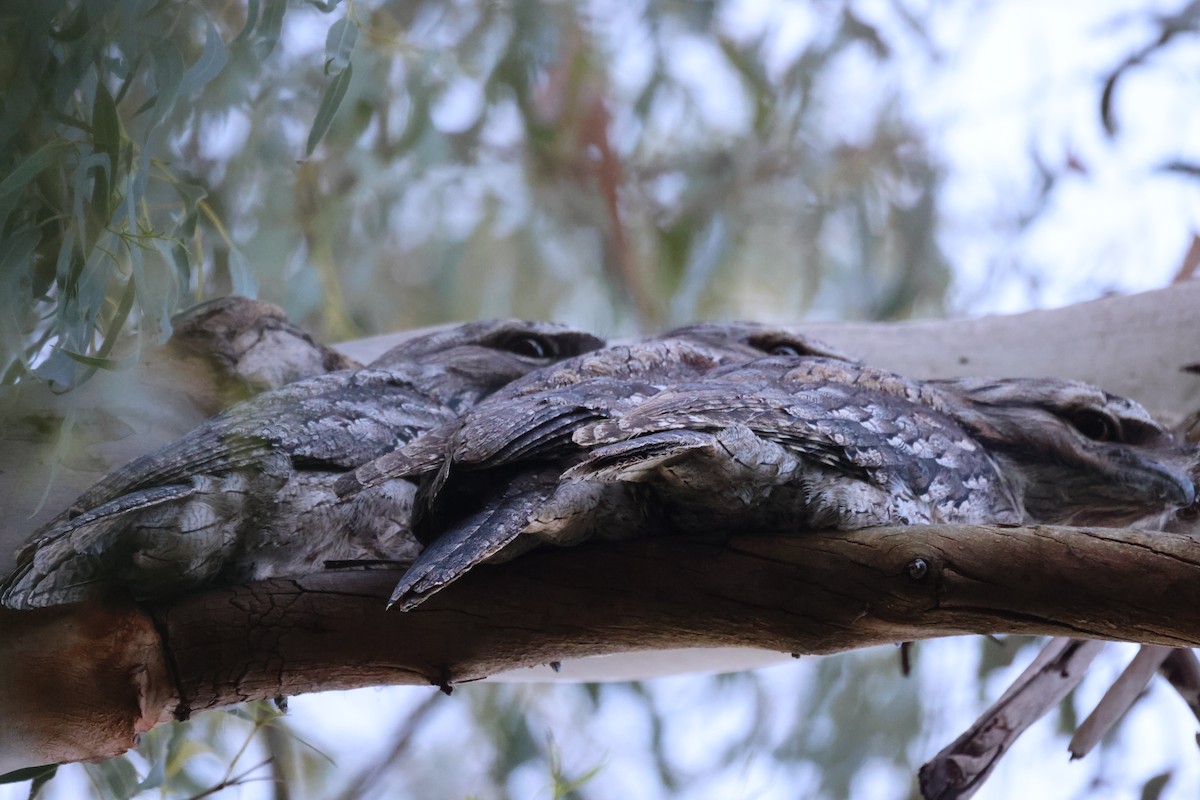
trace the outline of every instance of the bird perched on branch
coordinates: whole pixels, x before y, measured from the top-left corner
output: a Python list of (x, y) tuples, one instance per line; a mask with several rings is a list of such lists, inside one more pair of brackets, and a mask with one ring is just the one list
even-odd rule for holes
[[(841, 357), (836, 351), (793, 331), (750, 323), (700, 323), (629, 345), (616, 345), (569, 360), (519, 379), (454, 421), (338, 480), (337, 491), (348, 496), (403, 476), (423, 479), (414, 514), (414, 532), (428, 545), (403, 579), (393, 598), (407, 600), (432, 593), (480, 561), (512, 556), (538, 542), (534, 537), (520, 536), (533, 514), (555, 490), (563, 470), (577, 460), (572, 435), (580, 426), (606, 418), (639, 404), (671, 384), (771, 354)], [(628, 483), (609, 492), (578, 496), (577, 516), (598, 522), (578, 537), (637, 535), (644, 511), (641, 488)]]
[[(340, 370), (361, 368), (361, 364), (314, 340), (310, 334), (290, 322), (282, 309), (270, 303), (237, 296), (228, 296), (201, 303), (174, 317), (172, 334), (163, 351), (169, 363), (177, 365), (169, 379), (174, 381), (189, 380), (189, 396), (211, 416), (234, 403), (307, 377)], [(159, 355), (152, 352), (143, 356), (143, 364)]]
[(346, 502), (332, 492), (336, 477), (407, 442), (418, 433), (451, 420), (485, 396), (530, 371), (602, 346), (601, 339), (552, 324), (499, 321), (471, 323), (412, 339), (387, 352), (366, 368), (333, 372), (302, 380), (238, 404), (170, 445), (129, 463), (85, 492), (70, 509), (41, 529), (19, 555), (17, 568), (1, 587), (3, 604), (20, 609), (81, 600), (117, 583), (139, 596), (176, 593), (201, 584), (313, 572), (331, 560), (411, 558), (419, 548), (408, 529), (414, 485), (405, 481), (384, 482)]
[[(459, 506), (465, 495), (454, 493), (454, 474), (467, 474), (466, 485), (494, 484), (510, 487), (444, 527), (403, 579), (394, 598), (410, 609), (482, 560), (503, 558), (539, 543), (570, 544), (595, 536), (638, 535), (662, 532), (798, 531), (931, 523), (1021, 523), (1132, 524), (1191, 504), (1196, 493), (1186, 467), (1197, 459), (1193, 448), (1179, 444), (1137, 404), (1081, 383), (1052, 380), (964, 380), (921, 383), (853, 362), (801, 355), (763, 358), (673, 377), (647, 392), (644, 379), (591, 378), (525, 395), (499, 394), (464, 417), (439, 462), (423, 436), (391, 457), (394, 475), (426, 474), (422, 489), (438, 521), (437, 505)], [(407, 453), (414, 455), (411, 468), (399, 464)]]

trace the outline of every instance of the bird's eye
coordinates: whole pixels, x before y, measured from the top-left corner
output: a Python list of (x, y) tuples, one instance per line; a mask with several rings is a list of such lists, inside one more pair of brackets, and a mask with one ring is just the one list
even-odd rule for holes
[(1115, 421), (1103, 413), (1091, 410), (1080, 410), (1072, 414), (1069, 419), (1072, 425), (1085, 437), (1092, 440), (1101, 442), (1114, 441), (1118, 439), (1118, 427)]
[(541, 336), (524, 334), (510, 337), (500, 344), (502, 348), (514, 354), (531, 358), (544, 359), (554, 356), (557, 352), (557, 348), (551, 340)]

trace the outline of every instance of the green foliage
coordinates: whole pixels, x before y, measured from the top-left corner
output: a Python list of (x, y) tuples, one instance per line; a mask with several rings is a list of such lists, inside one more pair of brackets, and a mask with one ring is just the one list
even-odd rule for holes
[[(286, 1), (249, 2), (244, 19), (236, 20), (238, 8), (208, 9), (203, 4), (146, 0), (83, 0), (76, 2), (22, 0), (7, 5), (0, 40), (0, 50), (8, 56), (0, 67), (0, 284), (0, 370), (6, 383), (32, 375), (68, 388), (97, 370), (120, 365), (109, 356), (131, 329), (157, 342), (170, 334), (170, 318), (186, 296), (231, 290), (253, 295), (254, 276), (209, 201), (205, 177), (179, 145), (188, 130), (247, 101), (248, 73), (258, 71), (279, 40)], [(218, 254), (225, 261), (229, 284), (204, 280), (203, 264)], [(334, 61), (345, 62), (354, 45), (348, 34), (338, 43)], [(231, 63), (241, 77), (228, 76)]]
[[(295, 735), (281, 712), (271, 703), (257, 702), (233, 708), (226, 712), (202, 715), (191, 721), (160, 726), (143, 735), (136, 750), (129, 754), (94, 764), (70, 765), (66, 770), (82, 770), (92, 791), (91, 796), (105, 800), (125, 800), (150, 793), (163, 797), (191, 799), (221, 795), (226, 789), (257, 782), (278, 780), (277, 761), (286, 749), (300, 771), (308, 774), (306, 784), (315, 786), (323, 769), (331, 765), (329, 758)], [(52, 766), (10, 773), (2, 782), (33, 780), (30, 797), (59, 770)]]
[(15, 783), (26, 781), (31, 781), (35, 784), (42, 783), (52, 778), (57, 771), (57, 765), (46, 765), (20, 769), (0, 775), (0, 784)]
[(763, 42), (714, 38), (706, 51), (713, 69), (725, 76), (728, 111), (716, 112), (705, 88), (671, 65), (681, 48), (710, 35), (719, 5), (654, 3), (636, 24), (649, 73), (632, 82), (620, 67), (633, 54), (615, 26), (576, 4), (454, 2), (312, 2), (289, 9), (286, 1), (20, 0), (6, 6), (0, 61), (0, 368), (7, 383), (33, 375), (65, 387), (124, 362), (134, 331), (154, 342), (170, 334), (170, 315), (190, 298), (259, 291), (328, 339), (461, 317), (507, 314), (564, 317), (602, 329), (626, 331), (699, 317), (746, 315), (797, 318), (811, 310), (851, 317), (891, 317), (940, 308), (947, 274), (933, 237), (938, 169), (895, 104), (883, 103), (851, 140), (828, 133), (826, 122), (841, 101), (822, 76), (845, 57), (887, 58), (879, 34), (846, 12), (827, 16), (812, 43), (781, 68), (768, 66)]

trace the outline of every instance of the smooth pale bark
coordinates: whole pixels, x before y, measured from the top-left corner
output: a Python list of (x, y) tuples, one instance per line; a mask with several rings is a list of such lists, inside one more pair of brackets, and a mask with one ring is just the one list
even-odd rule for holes
[[(914, 321), (887, 323), (802, 322), (801, 328), (852, 355), (912, 378), (949, 378), (965, 376), (1022, 377), (1054, 377), (1082, 380), (1099, 385), (1111, 392), (1136, 399), (1157, 414), (1178, 415), (1200, 407), (1200, 375), (1182, 369), (1200, 363), (1200, 280), (1135, 295), (1105, 298), (1059, 309), (971, 319)], [(397, 333), (337, 345), (337, 349), (361, 361), (370, 360), (410, 333)]]
[[(0, 768), (100, 757), (128, 748), (135, 733), (177, 713), (277, 694), (398, 682), (448, 685), (523, 666), (622, 651), (704, 646), (754, 646), (778, 652), (828, 653), (880, 643), (966, 633), (1041, 633), (1176, 645), (1200, 645), (1200, 621), (1192, 612), (1200, 598), (1200, 550), (1189, 537), (1169, 534), (1053, 528), (935, 527), (781, 537), (747, 536), (725, 543), (654, 540), (536, 552), (502, 566), (481, 568), (413, 613), (383, 612), (383, 603), (397, 576), (385, 571), (345, 571), (213, 591), (142, 609), (118, 604), (0, 615)], [(1083, 378), (1139, 399), (1157, 411), (1180, 417), (1200, 406), (1200, 378), (1181, 369), (1199, 361), (1200, 285), (1186, 284), (1159, 292), (1007, 318), (884, 326), (814, 326), (814, 333), (858, 356), (921, 378), (962, 374), (1043, 375)], [(0, 475), (1, 497), (28, 490), (32, 476), (8, 469)], [(123, 452), (160, 443), (122, 428)], [(8, 543), (22, 519), (9, 507)], [(114, 467), (94, 448), (92, 468)], [(369, 359), (371, 349), (346, 347), (352, 356)]]

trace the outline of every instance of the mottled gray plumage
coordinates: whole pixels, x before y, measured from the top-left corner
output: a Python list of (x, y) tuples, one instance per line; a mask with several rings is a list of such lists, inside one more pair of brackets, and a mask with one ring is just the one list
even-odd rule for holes
[[(577, 460), (578, 447), (570, 438), (580, 426), (609, 417), (644, 401), (670, 384), (770, 354), (837, 356), (836, 351), (793, 331), (750, 323), (699, 323), (645, 341), (605, 348), (530, 374), (504, 388), (458, 420), (429, 432), (405, 447), (364, 466), (339, 481), (338, 492), (349, 495), (399, 477), (424, 477), (413, 528), (429, 544), (400, 584), (394, 598), (414, 598), (435, 591), (482, 560), (513, 556), (537, 540), (519, 536), (534, 512), (553, 491), (563, 470)], [(586, 510), (596, 521), (639, 516), (641, 488), (627, 484), (611, 490), (625, 497), (579, 498), (581, 518)], [(599, 532), (637, 534), (632, 517), (625, 525), (604, 525)]]
[(211, 371), (202, 391), (215, 393), (219, 404), (211, 409), (210, 415), (260, 392), (276, 389), (298, 380), (330, 372), (362, 367), (356, 361), (316, 341), (305, 331), (289, 322), (284, 311), (271, 303), (237, 296), (228, 296), (201, 303), (174, 317), (172, 334), (165, 348), (172, 359), (186, 362), (194, 370), (196, 360), (205, 362)]
[[(953, 523), (1053, 523), (1134, 524), (1191, 503), (1196, 491), (1185, 469), (1197, 459), (1193, 448), (1179, 444), (1138, 405), (1081, 383), (1049, 380), (966, 380), (920, 383), (855, 363), (824, 358), (770, 357), (679, 377), (647, 394), (639, 381), (595, 378), (522, 397), (507, 395), (490, 411), (488, 429), (462, 436), (448, 463), (461, 470), (466, 464), (504, 484), (515, 461), (525, 460), (524, 488), (491, 501), (433, 541), (398, 587), (396, 598), (409, 609), (481, 560), (507, 557), (539, 542), (569, 544), (594, 536), (637, 535), (668, 531), (709, 532), (850, 529), (892, 524)], [(547, 416), (554, 420), (548, 437), (537, 434)]]
[(111, 584), (121, 584), (140, 596), (175, 593), (199, 584), (311, 572), (330, 560), (409, 559), (420, 549), (408, 530), (414, 485), (405, 481), (384, 482), (349, 500), (339, 500), (332, 487), (338, 476), (407, 442), (418, 433), (451, 420), (482, 397), (531, 370), (603, 345), (595, 337), (550, 324), (501, 321), (471, 323), (409, 340), (362, 369), (333, 372), (297, 382), (239, 404), (166, 447), (134, 461), (100, 481), (65, 512), (41, 530), (18, 556), (18, 567), (3, 585), (3, 604), (19, 608), (56, 604), (81, 599)]
[[(1048, 379), (969, 379), (917, 383), (874, 368), (822, 359), (767, 360), (713, 373), (697, 384), (671, 387), (620, 418), (579, 429), (574, 440), (590, 452), (566, 477), (656, 482), (665, 497), (679, 495), (690, 525), (721, 518), (721, 509), (732, 507), (731, 521), (755, 529), (849, 529), (890, 524), (949, 523), (1144, 524), (1193, 501), (1195, 488), (1186, 471), (1197, 455), (1194, 447), (1178, 442), (1139, 405), (1083, 383)], [(762, 499), (732, 501), (753, 491)]]
[(956, 418), (994, 457), (1024, 504), (1026, 523), (1158, 528), (1178, 509), (1193, 504), (1197, 488), (1192, 474), (1200, 460), (1200, 448), (1176, 435), (1153, 418), (1140, 404), (1082, 382), (1051, 379), (1006, 379), (967, 378), (928, 382), (928, 386), (966, 401), (954, 407)]

